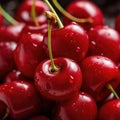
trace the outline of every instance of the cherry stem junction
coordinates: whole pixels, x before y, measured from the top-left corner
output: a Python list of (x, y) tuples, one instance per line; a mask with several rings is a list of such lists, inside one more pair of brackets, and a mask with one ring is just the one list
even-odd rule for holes
[(69, 13), (59, 4), (57, 0), (52, 0), (56, 8), (65, 16), (71, 20), (75, 22), (81, 23), (90, 22), (88, 23), (93, 23), (93, 22), (92, 18), (79, 18), (75, 17)]
[(108, 84), (107, 87), (114, 95), (116, 98), (116, 99), (120, 99), (120, 98), (116, 92), (113, 88), (112, 85)]
[(0, 11), (4, 17), (7, 21), (14, 25), (18, 24), (20, 22), (17, 21), (13, 18), (3, 9), (1, 5), (0, 6)]
[(53, 22), (56, 22), (56, 18), (55, 14), (51, 13), (53, 12), (47, 11), (46, 10), (46, 15), (48, 19), (48, 45), (49, 55), (51, 62), (51, 69), (52, 67), (51, 71), (54, 72), (58, 70), (58, 69), (55, 64), (54, 61), (52, 53), (51, 40), (51, 36), (52, 26)]
[(56, 18), (59, 28), (63, 28), (64, 27), (59, 17), (54, 9), (48, 0), (44, 0), (44, 1), (48, 6), (53, 13), (55, 14)]
[(33, 3), (31, 9), (31, 15), (36, 26), (39, 26), (39, 24), (37, 20), (35, 7), (36, 0), (33, 0)]

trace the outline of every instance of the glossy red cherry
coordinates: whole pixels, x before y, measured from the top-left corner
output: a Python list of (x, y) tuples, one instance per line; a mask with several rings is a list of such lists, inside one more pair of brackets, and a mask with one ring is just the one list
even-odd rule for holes
[(37, 92), (37, 91), (34, 86), (33, 83), (20, 81), (16, 81), (12, 82), (6, 83), (0, 86), (0, 101), (4, 102), (7, 106), (9, 114), (12, 120), (14, 119), (15, 120), (22, 120), (31, 118), (33, 116), (37, 115), (39, 112), (40, 114), (41, 104), (40, 100), (39, 95)]
[[(89, 42), (87, 34), (82, 27), (81, 28), (78, 24), (74, 23), (72, 23), (60, 29), (54, 30), (52, 31), (51, 36), (51, 41), (53, 42), (51, 42), (53, 57), (66, 57), (74, 60), (79, 63), (86, 55), (88, 50)], [(47, 54), (49, 53), (48, 50), (48, 41), (47, 43), (48, 38), (47, 34), (45, 34), (44, 39), (44, 48)]]
[(45, 97), (51, 100), (58, 101), (63, 101), (72, 98), (79, 90), (81, 86), (82, 80), (82, 76), (80, 68), (73, 60), (66, 58), (56, 58), (55, 60), (54, 58), (55, 65), (60, 69), (57, 71), (52, 71), (51, 68), (51, 61), (49, 60), (44, 61), (39, 64), (36, 70), (35, 75), (35, 84), (41, 94)]
[(15, 68), (15, 64), (13, 56), (13, 53), (15, 49), (17, 44), (15, 43), (17, 42), (9, 41), (1, 41), (0, 44), (0, 79), (3, 75), (4, 76), (14, 68)]
[(81, 62), (81, 67), (83, 78), (83, 82), (82, 86), (83, 90), (87, 92), (93, 96), (96, 101), (100, 101), (104, 99), (110, 94), (110, 90), (107, 87), (109, 83), (114, 89), (119, 85), (120, 81), (119, 76), (118, 78), (119, 71), (117, 65), (110, 59), (106, 57), (100, 56), (90, 56), (83, 60), (82, 64)]
[[(84, 29), (88, 31), (91, 27), (94, 27), (99, 25), (103, 25), (104, 23), (104, 18), (102, 12), (97, 5), (89, 1), (76, 1), (72, 2), (67, 6), (66, 11), (70, 13), (72, 15), (78, 18), (92, 18), (93, 22), (91, 23), (79, 23)], [(70, 23), (71, 20), (65, 17), (63, 17), (63, 22), (65, 25)]]
[(93, 98), (89, 95), (85, 93), (81, 92), (80, 93), (70, 100), (65, 102), (61, 103), (58, 104), (55, 115), (54, 120), (81, 120), (79, 119), (84, 120), (96, 120), (97, 114), (97, 107), (95, 102)]
[(116, 18), (115, 21), (115, 28), (120, 34), (120, 13), (119, 13)]
[[(33, 0), (26, 0), (22, 2), (19, 6), (15, 14), (15, 19), (21, 22), (23, 22), (30, 25), (35, 25), (35, 24), (31, 16), (31, 9), (33, 2)], [(47, 21), (46, 17), (44, 13), (49, 10), (48, 6), (41, 0), (36, 0), (35, 5), (36, 12), (37, 16), (37, 20), (40, 25), (46, 23), (47, 23)]]
[(88, 55), (100, 55), (105, 56), (111, 59), (115, 62), (118, 62), (120, 59), (120, 36), (118, 32), (114, 29), (107, 26), (97, 26), (99, 27), (92, 28), (88, 33), (89, 38), (90, 42), (90, 46), (88, 51)]
[(21, 32), (25, 24), (21, 23), (14, 25), (0, 26), (0, 41), (14, 41), (18, 42), (20, 35)]
[(43, 48), (43, 34), (39, 33), (40, 34), (36, 33), (33, 33), (29, 32), (22, 35), (22, 37), (20, 39), (18, 44), (14, 52), (14, 56), (15, 62), (18, 68), (22, 74), (26, 76), (26, 77), (33, 78), (34, 74), (36, 68), (39, 63), (40, 62), (45, 59), (47, 58)]
[(98, 120), (119, 120), (120, 118), (120, 100), (118, 99), (110, 101), (105, 104), (100, 108), (98, 116)]

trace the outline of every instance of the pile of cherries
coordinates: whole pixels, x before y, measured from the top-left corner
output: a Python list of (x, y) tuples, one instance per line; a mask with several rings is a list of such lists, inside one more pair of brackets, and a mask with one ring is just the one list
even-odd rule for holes
[[(120, 13), (115, 16), (114, 27), (105, 24), (105, 17), (101, 9), (91, 0), (71, 0), (64, 10), (60, 4), (57, 0), (23, 0), (16, 9), (12, 17), (0, 6), (0, 120), (120, 120), (120, 44)], [(11, 23), (5, 24), (5, 19), (6, 19)]]

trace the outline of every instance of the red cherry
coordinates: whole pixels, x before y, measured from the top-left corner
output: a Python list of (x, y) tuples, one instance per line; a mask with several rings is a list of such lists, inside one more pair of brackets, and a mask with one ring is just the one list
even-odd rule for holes
[[(35, 25), (35, 24), (30, 14), (31, 13), (31, 9), (33, 2), (33, 0), (26, 0), (22, 2), (19, 6), (15, 14), (15, 19), (21, 22), (25, 22), (27, 24), (31, 25)], [(48, 22), (47, 21), (45, 14), (44, 13), (44, 12), (49, 10), (48, 6), (42, 1), (40, 0), (36, 0), (35, 5), (36, 12), (37, 16), (37, 20), (40, 25)]]
[[(94, 27), (99, 25), (103, 25), (104, 23), (104, 18), (102, 12), (97, 5), (89, 1), (76, 1), (72, 2), (67, 6), (66, 11), (70, 13), (72, 15), (78, 18), (92, 18), (93, 22), (94, 23), (79, 23), (84, 29), (88, 31), (91, 27)], [(65, 17), (63, 17), (63, 22), (65, 25), (69, 23), (70, 23), (71, 20)]]
[(40, 112), (41, 106), (41, 104), (39, 96), (37, 93), (37, 92), (33, 84), (29, 82), (17, 81), (12, 82), (6, 83), (0, 86), (0, 101), (4, 102), (7, 105), (11, 119), (17, 120), (21, 120), (31, 118), (31, 117), (36, 115)]
[(58, 104), (56, 111), (54, 120), (81, 120), (79, 119), (84, 120), (96, 120), (97, 112), (97, 107), (95, 102), (93, 98), (89, 95), (85, 93), (81, 92), (72, 99), (68, 101), (61, 103)]
[(18, 42), (20, 35), (21, 32), (24, 26), (24, 24), (22, 23), (18, 23), (20, 24), (12, 25), (4, 26), (0, 26), (0, 41), (14, 41)]
[(106, 57), (100, 56), (90, 56), (83, 60), (83, 62), (81, 64), (82, 73), (83, 77), (83, 82), (82, 86), (83, 90), (87, 92), (93, 96), (96, 101), (100, 101), (104, 99), (110, 94), (110, 90), (107, 87), (108, 84), (112, 84), (111, 85), (114, 89), (119, 85), (120, 81), (118, 77), (119, 72), (118, 68), (114, 62), (110, 59)]
[[(52, 31), (51, 36), (51, 41), (53, 42), (51, 42), (53, 57), (67, 57), (74, 60), (79, 63), (85, 56), (88, 50), (89, 41), (88, 38), (87, 34), (82, 27), (81, 27), (77, 24), (76, 23), (72, 23), (60, 29), (54, 30)], [(49, 53), (48, 50), (48, 41), (47, 43), (48, 38), (47, 34), (45, 34), (44, 39), (44, 48), (47, 54)]]
[(29, 32), (25, 34), (20, 38), (20, 39), (18, 44), (14, 52), (14, 56), (15, 62), (18, 68), (22, 74), (30, 78), (33, 78), (36, 67), (39, 63), (40, 62), (45, 59), (47, 58), (44, 51), (43, 46), (43, 34), (39, 33), (40, 34), (36, 33), (33, 33)]
[(100, 26), (90, 29), (90, 31), (88, 33), (89, 38), (90, 42), (90, 46), (88, 51), (88, 55), (100, 55), (105, 56), (111, 59), (115, 62), (118, 62), (120, 59), (120, 36), (118, 32), (114, 29), (107, 26)]
[(82, 81), (82, 76), (80, 68), (73, 60), (66, 58), (56, 58), (55, 60), (54, 58), (55, 65), (58, 66), (59, 70), (57, 71), (52, 71), (51, 68), (51, 61), (49, 60), (44, 61), (39, 64), (36, 70), (35, 75), (35, 84), (41, 94), (45, 97), (51, 100), (60, 101), (66, 100), (71, 98), (79, 91)]
[(120, 34), (120, 13), (119, 13), (116, 18), (115, 23), (115, 28)]
[(3, 75), (4, 76), (14, 68), (15, 68), (14, 58), (13, 57), (13, 53), (15, 49), (17, 44), (15, 43), (17, 42), (9, 41), (10, 42), (5, 41), (1, 41), (0, 44), (0, 79)]
[(98, 120), (119, 120), (120, 118), (120, 100), (118, 99), (110, 101), (105, 104), (100, 108), (98, 116)]

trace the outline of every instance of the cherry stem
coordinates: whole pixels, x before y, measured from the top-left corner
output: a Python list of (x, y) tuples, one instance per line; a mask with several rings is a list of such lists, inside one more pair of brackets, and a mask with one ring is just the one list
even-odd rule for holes
[(0, 119), (0, 120), (4, 120), (8, 117), (9, 113), (9, 109), (7, 107), (6, 109), (6, 113), (3, 117), (3, 118)]
[(86, 22), (93, 23), (93, 22), (92, 18), (79, 18), (75, 17), (68, 12), (59, 4), (57, 0), (52, 0), (56, 8), (65, 16), (71, 20), (79, 23), (85, 23)]
[(53, 13), (55, 14), (56, 18), (56, 19), (58, 23), (59, 28), (63, 28), (64, 27), (59, 17), (54, 9), (48, 0), (44, 0), (44, 1), (48, 6)]
[(35, 7), (36, 0), (33, 0), (33, 3), (31, 9), (31, 15), (33, 19), (36, 26), (39, 26), (39, 24), (37, 20)]
[(49, 54), (51, 62), (51, 69), (52, 67), (51, 71), (54, 72), (58, 70), (58, 69), (55, 64), (54, 61), (52, 53), (51, 41), (51, 37), (52, 25), (53, 22), (56, 22), (55, 18), (56, 20), (56, 16), (52, 13), (50, 11), (46, 11), (46, 15), (48, 19), (48, 46)]
[(13, 18), (3, 9), (1, 5), (0, 6), (0, 11), (4, 17), (7, 21), (14, 25), (18, 24), (20, 22), (17, 21)]
[(120, 99), (120, 98), (116, 92), (113, 88), (112, 85), (108, 84), (107, 87), (114, 95), (116, 98), (116, 99)]

